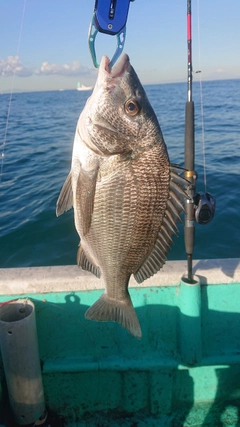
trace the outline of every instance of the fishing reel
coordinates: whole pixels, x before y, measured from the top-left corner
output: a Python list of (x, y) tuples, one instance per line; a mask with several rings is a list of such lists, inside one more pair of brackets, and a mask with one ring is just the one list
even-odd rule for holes
[(195, 217), (196, 222), (200, 224), (205, 225), (209, 223), (213, 219), (216, 205), (216, 201), (214, 197), (209, 193), (198, 192), (193, 198), (194, 203)]

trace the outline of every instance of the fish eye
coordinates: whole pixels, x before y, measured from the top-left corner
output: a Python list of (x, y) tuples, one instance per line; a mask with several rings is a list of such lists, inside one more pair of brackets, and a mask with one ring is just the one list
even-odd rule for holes
[(140, 107), (138, 103), (135, 99), (130, 99), (124, 104), (125, 111), (128, 115), (133, 116), (137, 115), (140, 110)]

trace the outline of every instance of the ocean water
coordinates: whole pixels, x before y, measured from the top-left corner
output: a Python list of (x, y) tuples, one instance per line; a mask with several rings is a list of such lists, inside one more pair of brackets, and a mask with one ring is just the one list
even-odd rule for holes
[[(74, 226), (72, 210), (57, 218), (55, 214), (56, 202), (60, 191), (70, 169), (73, 141), (78, 118), (90, 92), (66, 91), (21, 93), (13, 94), (1, 175), (0, 192), (0, 268), (75, 264), (79, 239)], [(202, 90), (204, 117), (204, 133), (206, 161), (207, 191), (215, 196), (217, 204), (213, 221), (205, 226), (196, 224), (194, 259), (240, 257), (240, 143), (240, 122), (239, 118), (240, 106), (240, 80), (226, 80), (203, 82)], [(171, 162), (184, 166), (184, 120), (187, 85), (183, 83), (170, 84), (146, 86), (146, 91), (159, 120), (168, 149)], [(195, 168), (198, 172), (197, 191), (204, 191), (204, 181), (201, 109), (199, 83), (193, 83), (193, 99), (195, 103)], [(173, 260), (186, 259), (182, 224), (179, 225), (179, 236), (174, 238), (174, 244), (168, 255), (168, 259)], [(4, 94), (0, 96), (0, 148), (3, 143), (10, 95)]]

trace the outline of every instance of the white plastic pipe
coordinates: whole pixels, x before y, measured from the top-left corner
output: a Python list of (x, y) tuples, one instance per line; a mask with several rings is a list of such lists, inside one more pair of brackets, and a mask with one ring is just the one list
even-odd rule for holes
[(29, 299), (20, 299), (0, 306), (0, 344), (9, 397), (10, 402), (16, 422), (23, 425), (33, 423), (41, 417), (45, 410), (45, 406), (40, 363), (38, 348), (35, 314), (35, 306)]

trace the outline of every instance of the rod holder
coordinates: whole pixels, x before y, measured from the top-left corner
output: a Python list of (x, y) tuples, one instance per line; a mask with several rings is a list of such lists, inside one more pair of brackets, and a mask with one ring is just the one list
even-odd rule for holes
[(33, 423), (43, 418), (43, 414), (45, 414), (45, 405), (38, 346), (36, 325), (35, 312), (35, 307), (32, 301), (25, 299), (21, 299), (5, 303), (0, 306), (0, 342), (4, 369), (10, 403), (15, 420), (19, 424), (24, 425)]
[(197, 364), (201, 361), (202, 355), (202, 347), (201, 324), (201, 286), (199, 280), (195, 275), (190, 284), (187, 276), (183, 276), (181, 280), (180, 287), (179, 305), (180, 311), (180, 347), (182, 360), (183, 364), (192, 366)]

